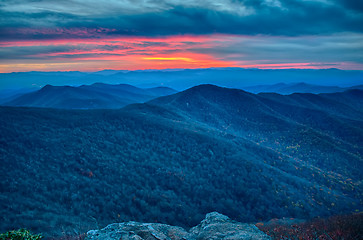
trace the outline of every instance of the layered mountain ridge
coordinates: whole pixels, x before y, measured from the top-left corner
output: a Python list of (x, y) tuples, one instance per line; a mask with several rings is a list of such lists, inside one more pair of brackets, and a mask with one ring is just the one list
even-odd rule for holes
[(304, 82), (299, 82), (301, 83), (292, 83), (288, 84), (284, 83), (280, 83), (269, 85), (260, 85), (243, 87), (242, 89), (253, 93), (272, 92), (287, 95), (295, 93), (311, 93), (315, 94), (324, 93), (330, 93), (343, 92), (352, 89), (363, 89), (363, 85), (358, 85), (350, 87), (327, 86), (311, 84), (308, 84)]
[[(147, 70), (125, 71), (109, 70), (97, 72), (36, 72), (0, 73), (0, 89), (24, 88), (38, 86), (44, 86), (47, 84), (58, 86), (91, 84), (101, 82), (111, 84), (128, 84), (139, 87), (147, 87), (168, 86), (179, 91), (187, 89), (197, 85), (208, 83), (221, 86), (241, 89), (257, 85), (269, 85), (281, 82), (288, 85), (294, 85), (303, 82), (311, 86), (301, 86), (297, 88), (293, 86), (293, 90), (312, 90), (316, 93), (321, 93), (321, 90), (337, 91), (339, 87), (343, 88), (361, 84), (363, 75), (362, 71), (348, 71), (336, 69), (259, 69), (233, 68), (204, 68), (202, 69), (181, 69), (159, 70)], [(334, 89), (324, 86), (332, 86), (339, 86)], [(252, 91), (262, 89), (252, 87)], [(274, 90), (279, 90), (274, 86)]]
[(107, 109), (120, 108), (132, 103), (142, 103), (157, 97), (163, 96), (176, 93), (176, 91), (170, 88), (164, 87), (159, 87), (144, 89), (125, 84), (121, 84), (115, 85), (99, 83), (95, 83), (91, 85), (83, 85), (78, 87), (68, 86), (55, 86), (47, 85), (37, 91), (22, 95), (8, 102), (3, 103), (3, 105), (10, 106), (42, 107), (50, 108), (71, 109)]
[(235, 89), (222, 88), (212, 85), (201, 85), (175, 94), (155, 99), (143, 104), (132, 104), (122, 109), (104, 110), (72, 110), (8, 107), (0, 107), (0, 154), (2, 163), (0, 173), (5, 180), (1, 182), (2, 196), (0, 202), (2, 214), (1, 229), (5, 230), (14, 227), (27, 227), (49, 235), (60, 235), (60, 229), (71, 233), (76, 225), (82, 232), (115, 222), (135, 220), (141, 222), (159, 222), (188, 228), (197, 225), (208, 212), (217, 211), (241, 222), (266, 221), (270, 219), (283, 217), (306, 218), (361, 211), (363, 187), (361, 182), (363, 129), (362, 106), (363, 94), (360, 89), (331, 94), (294, 94), (286, 96), (275, 94), (254, 94)]

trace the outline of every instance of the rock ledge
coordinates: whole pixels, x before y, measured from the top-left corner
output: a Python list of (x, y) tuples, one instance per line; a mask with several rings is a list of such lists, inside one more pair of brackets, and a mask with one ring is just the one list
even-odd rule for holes
[(271, 239), (270, 237), (261, 231), (255, 226), (251, 224), (240, 223), (235, 221), (233, 221), (226, 216), (215, 212), (213, 212), (206, 215), (205, 219), (198, 225), (187, 231), (181, 227), (177, 227), (164, 224), (154, 223), (150, 223), (128, 222), (111, 224), (100, 230), (92, 230), (87, 233), (86, 240), (165, 240), (213, 240), (222, 239), (227, 240), (244, 239), (252, 240), (259, 239), (263, 240)]

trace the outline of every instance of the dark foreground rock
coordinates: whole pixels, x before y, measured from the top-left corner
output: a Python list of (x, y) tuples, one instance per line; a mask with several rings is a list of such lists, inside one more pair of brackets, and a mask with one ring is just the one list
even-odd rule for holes
[(164, 224), (154, 223), (142, 223), (136, 222), (114, 223), (100, 230), (92, 230), (87, 233), (86, 240), (115, 240), (113, 239), (122, 240), (205, 240), (222, 239), (226, 240), (245, 239), (252, 239), (250, 240), (259, 239), (270, 239), (270, 237), (261, 231), (255, 226), (251, 224), (246, 224), (233, 221), (226, 216), (215, 212), (206, 215), (206, 218), (198, 225), (187, 231), (181, 227), (177, 227)]

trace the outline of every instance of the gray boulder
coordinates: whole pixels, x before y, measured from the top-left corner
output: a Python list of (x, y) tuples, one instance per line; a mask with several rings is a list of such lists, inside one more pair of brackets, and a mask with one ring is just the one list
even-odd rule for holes
[(255, 226), (251, 224), (240, 223), (232, 220), (225, 216), (216, 212), (213, 212), (206, 215), (206, 217), (198, 226), (191, 228), (189, 232), (182, 228), (158, 223), (145, 223), (133, 222), (117, 223), (111, 224), (100, 230), (92, 230), (87, 233), (86, 240), (164, 240), (205, 240), (222, 239), (226, 240), (245, 239), (252, 240), (259, 239), (263, 240), (271, 239), (270, 237), (261, 231)]
[(185, 238), (188, 234), (183, 228), (171, 226), (170, 225), (154, 223), (124, 222), (126, 223), (117, 223), (111, 224), (104, 228), (100, 230), (92, 230), (87, 233), (86, 239), (91, 240), (99, 240), (103, 239), (108, 240), (146, 240), (169, 240), (173, 239), (178, 240), (187, 239)]
[(222, 239), (227, 240), (244, 239), (248, 240), (251, 239), (271, 239), (270, 237), (258, 229), (255, 225), (251, 224), (241, 223), (233, 221), (226, 216), (216, 212), (211, 213), (207, 214), (205, 219), (197, 226), (190, 229), (188, 239), (193, 240), (205, 240)]

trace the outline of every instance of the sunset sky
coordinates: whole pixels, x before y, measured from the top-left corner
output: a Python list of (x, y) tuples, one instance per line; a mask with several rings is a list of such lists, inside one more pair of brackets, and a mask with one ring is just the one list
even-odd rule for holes
[(232, 67), (263, 68), (331, 68), (363, 70), (363, 1), (355, 0), (197, 0), (64, 0), (0, 0), (0, 72), (45, 71), (97, 71), (105, 69), (123, 69), (127, 70), (146, 69)]

